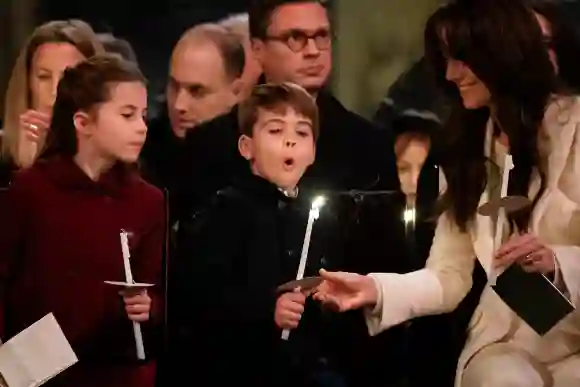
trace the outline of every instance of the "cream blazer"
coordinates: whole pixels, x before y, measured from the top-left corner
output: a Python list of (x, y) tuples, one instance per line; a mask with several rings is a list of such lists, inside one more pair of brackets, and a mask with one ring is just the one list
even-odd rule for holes
[[(444, 313), (454, 310), (470, 290), (475, 259), (479, 260), (487, 271), (493, 257), (493, 237), (490, 217), (478, 216), (467, 232), (463, 233), (444, 214), (438, 220), (432, 247), (425, 268), (408, 274), (377, 273), (372, 275), (379, 293), (379, 301), (375, 309), (365, 311), (369, 333), (373, 335), (414, 317)], [(545, 141), (541, 144), (547, 155), (547, 188), (532, 214), (532, 232), (554, 250), (562, 281), (573, 304), (577, 306), (580, 296), (580, 97), (558, 97), (549, 105), (544, 118)], [(484, 290), (478, 306), (470, 323), (468, 340), (459, 361), (457, 383), (461, 380), (461, 373), (471, 357), (483, 347), (501, 340), (509, 335), (515, 315), (488, 285)], [(552, 362), (580, 351), (580, 312), (576, 310), (545, 335), (550, 345), (542, 351), (544, 357), (542, 361)], [(485, 149), (488, 155), (491, 148), (491, 134), (492, 126), (490, 122)], [(487, 190), (480, 199), (480, 205), (488, 201)]]

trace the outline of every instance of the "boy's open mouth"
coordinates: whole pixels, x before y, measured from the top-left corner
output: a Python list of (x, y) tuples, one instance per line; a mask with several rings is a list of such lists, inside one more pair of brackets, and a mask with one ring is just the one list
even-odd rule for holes
[(287, 166), (293, 166), (294, 162), (294, 159), (292, 158), (288, 158), (284, 159), (284, 164)]

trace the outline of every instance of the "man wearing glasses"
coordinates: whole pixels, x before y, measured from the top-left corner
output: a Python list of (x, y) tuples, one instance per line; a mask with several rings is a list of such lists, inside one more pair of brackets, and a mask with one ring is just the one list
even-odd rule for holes
[[(391, 131), (375, 128), (371, 123), (346, 109), (325, 88), (332, 68), (332, 31), (327, 9), (323, 1), (309, 0), (258, 0), (249, 9), (249, 21), (253, 53), (263, 69), (262, 82), (291, 82), (302, 86), (316, 98), (320, 119), (320, 135), (317, 142), (316, 160), (302, 178), (299, 197), (309, 196), (307, 192), (360, 190), (391, 191), (400, 192)], [(184, 161), (179, 165), (181, 172), (179, 196), (173, 201), (171, 210), (173, 219), (179, 220), (179, 228), (185, 227), (211, 200), (216, 193), (248, 174), (247, 162), (238, 152), (237, 106), (230, 112), (186, 132)], [(357, 218), (356, 227), (348, 236), (354, 239), (347, 249), (348, 262), (336, 262), (329, 256), (325, 257), (329, 265), (360, 273), (405, 271), (406, 251), (398, 195), (378, 196), (373, 195), (366, 200), (362, 213), (363, 220)], [(362, 315), (353, 314), (346, 317), (330, 341), (332, 348), (324, 348), (324, 355), (315, 354), (320, 368), (338, 369), (344, 378), (358, 387), (381, 384), (380, 377), (376, 380), (366, 371), (383, 368), (371, 364), (388, 364), (392, 367), (391, 376), (404, 367), (396, 365), (396, 361), (403, 361), (398, 343), (401, 336), (396, 328), (383, 337), (369, 339)], [(171, 298), (180, 296), (169, 293), (170, 332), (184, 332), (177, 318), (171, 319)], [(377, 346), (397, 353), (392, 358), (377, 348), (369, 351), (369, 345)], [(172, 342), (177, 344), (177, 348), (185, 344), (184, 340), (177, 337)], [(176, 259), (189, 259), (179, 255), (179, 234)], [(371, 208), (368, 203), (380, 203)], [(192, 336), (204, 333), (190, 332)], [(343, 386), (333, 382), (333, 386)]]
[(255, 55), (262, 64), (266, 78), (269, 82), (290, 81), (300, 85), (315, 95), (326, 83), (332, 66), (331, 30), (326, 8), (319, 2), (314, 1), (306, 2), (281, 2), (277, 3), (286, 3), (277, 7), (259, 6), (255, 8), (250, 21), (250, 33), (252, 37), (252, 44)]

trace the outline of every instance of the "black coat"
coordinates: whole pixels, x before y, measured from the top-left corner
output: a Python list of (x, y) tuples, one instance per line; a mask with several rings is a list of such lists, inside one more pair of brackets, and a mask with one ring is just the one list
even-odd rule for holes
[[(332, 325), (332, 320), (343, 316), (322, 310), (318, 304), (309, 301), (298, 329), (292, 332), (288, 343), (280, 339), (281, 331), (274, 323), (274, 312), (278, 286), (296, 278), (310, 204), (308, 200), (286, 198), (274, 185), (258, 177), (251, 177), (216, 194), (209, 205), (199, 210), (189, 221), (181, 220), (178, 235), (178, 251), (173, 264), (173, 278), (171, 290), (181, 296), (174, 301), (172, 318), (175, 325), (172, 350), (173, 354), (185, 354), (193, 350), (197, 355), (185, 359), (190, 368), (185, 368), (190, 375), (197, 375), (199, 386), (226, 386), (234, 379), (238, 385), (267, 386), (308, 386), (307, 375), (319, 366), (319, 359), (327, 357), (327, 346), (335, 341), (328, 327)], [(325, 206), (314, 225), (305, 276), (317, 275), (319, 268), (336, 269), (342, 266), (336, 218), (332, 206)]]
[[(334, 370), (351, 386), (371, 386), (385, 378), (396, 379), (400, 377), (403, 335), (397, 328), (377, 338), (369, 338), (361, 311), (338, 314), (322, 310), (319, 304), (309, 301), (299, 328), (291, 333), (289, 342), (280, 341), (281, 331), (274, 325), (274, 309), (277, 286), (296, 277), (312, 193), (305, 188), (296, 200), (286, 198), (272, 185), (258, 177), (246, 177), (239, 183), (218, 192), (207, 205), (198, 209), (194, 216), (180, 222), (176, 255), (173, 260), (170, 287), (170, 317), (171, 325), (170, 360), (173, 376), (185, 369), (202, 380), (195, 380), (205, 387), (227, 385), (233, 374), (240, 385), (267, 386), (320, 386), (312, 377), (326, 370)], [(380, 201), (363, 203), (346, 195), (327, 192), (328, 201), (314, 227), (305, 276), (316, 275), (321, 267), (330, 270), (364, 270), (364, 249), (359, 248), (362, 236), (358, 230), (367, 213), (381, 209)], [(386, 362), (391, 365), (393, 371), (388, 375), (370, 366)], [(193, 354), (186, 348), (194, 348), (205, 356)], [(389, 266), (387, 258), (384, 267)]]
[(159, 116), (155, 118), (148, 123), (148, 132), (146, 141), (140, 155), (140, 169), (145, 180), (163, 190), (167, 190), (173, 194), (177, 188), (177, 183), (179, 176), (180, 162), (182, 158), (184, 140), (174, 136), (166, 109), (164, 109)]

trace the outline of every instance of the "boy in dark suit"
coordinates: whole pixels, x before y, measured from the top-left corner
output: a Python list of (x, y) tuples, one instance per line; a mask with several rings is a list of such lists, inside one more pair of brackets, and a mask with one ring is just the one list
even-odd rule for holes
[[(325, 327), (339, 316), (323, 311), (300, 289), (284, 293), (277, 292), (277, 286), (296, 278), (310, 208), (313, 196), (299, 190), (298, 183), (306, 169), (313, 163), (318, 132), (318, 111), (314, 99), (302, 88), (293, 83), (257, 85), (248, 99), (240, 105), (238, 115), (241, 132), (238, 144), (240, 153), (249, 163), (251, 174), (241, 176), (234, 185), (216, 193), (210, 203), (179, 225), (177, 255), (173, 265), (173, 297), (173, 353), (185, 354), (193, 350), (197, 355), (173, 361), (179, 372), (185, 371), (201, 386), (243, 385), (276, 387), (281, 386), (321, 386), (319, 379), (328, 379), (332, 371), (332, 355), (325, 351), (334, 340)], [(338, 247), (331, 240), (336, 234), (329, 207), (323, 208), (319, 219), (315, 223), (304, 277), (316, 275), (321, 267), (339, 267), (338, 254), (330, 251), (329, 246)], [(288, 341), (280, 338), (284, 328), (291, 331)]]

